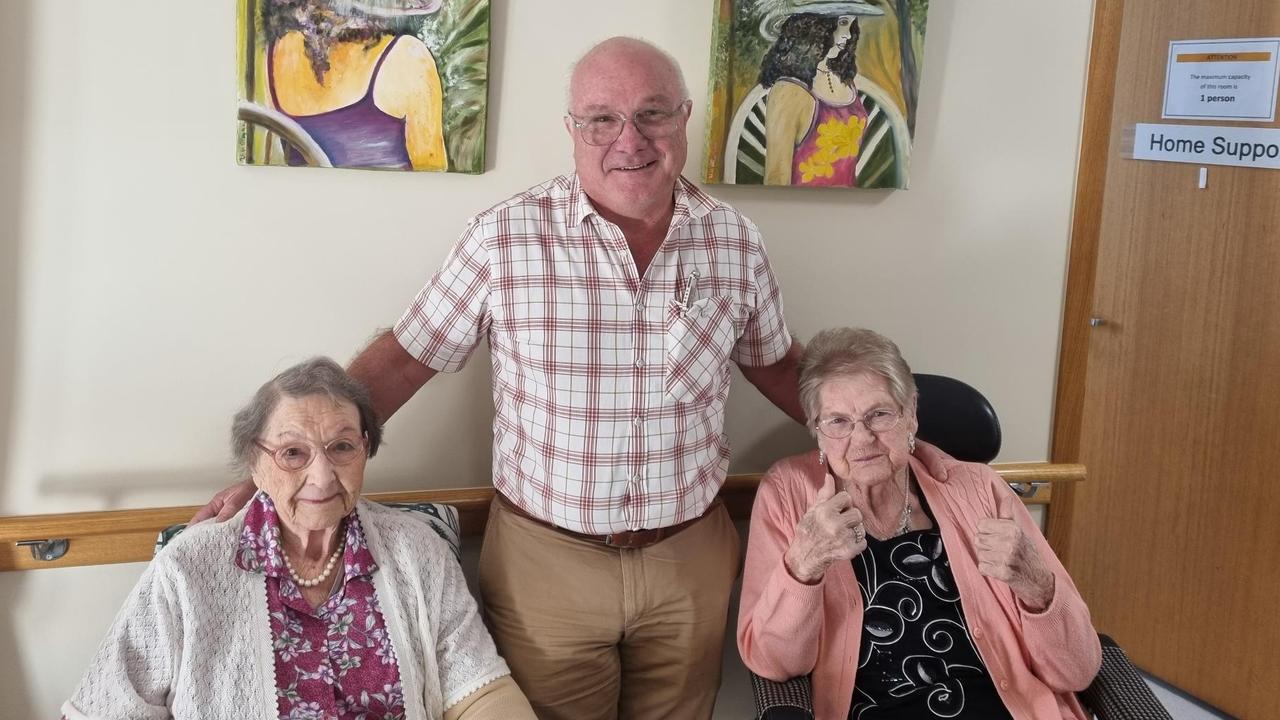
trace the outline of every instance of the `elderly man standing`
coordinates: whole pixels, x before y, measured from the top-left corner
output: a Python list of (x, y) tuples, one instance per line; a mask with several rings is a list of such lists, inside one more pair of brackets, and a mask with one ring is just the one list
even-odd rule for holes
[(389, 417), (436, 373), (458, 371), (485, 337), (491, 346), (495, 406), (493, 480), (496, 491), (481, 554), (480, 585), (489, 624), (498, 647), (541, 718), (709, 718), (718, 688), (727, 605), (739, 561), (739, 537), (717, 495), (726, 475), (728, 456), (723, 420), (732, 360), (768, 399), (803, 423), (797, 396), (797, 361), (802, 351), (785, 326), (779, 290), (754, 224), (679, 176), (686, 160), (690, 100), (679, 68), (670, 56), (646, 42), (621, 37), (603, 41), (584, 55), (572, 71), (566, 127), (574, 141), (575, 172), (534, 187), (474, 217), (442, 267), (428, 282), (392, 330), (378, 337), (352, 362), (351, 373), (368, 385), (381, 417)]

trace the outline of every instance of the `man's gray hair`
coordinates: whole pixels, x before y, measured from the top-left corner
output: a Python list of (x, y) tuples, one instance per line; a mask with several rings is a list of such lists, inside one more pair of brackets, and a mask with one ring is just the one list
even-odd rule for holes
[(239, 478), (250, 477), (257, 451), (257, 442), (266, 428), (282, 397), (298, 398), (324, 394), (336, 402), (343, 401), (353, 404), (359, 413), (361, 430), (368, 438), (368, 457), (374, 456), (382, 441), (382, 426), (376, 414), (368, 391), (332, 359), (325, 357), (314, 357), (289, 368), (259, 388), (250, 402), (234, 416), (231, 431), (232, 469)]
[(573, 103), (573, 79), (578, 67), (585, 61), (607, 45), (624, 44), (633, 47), (642, 47), (652, 51), (662, 58), (671, 69), (676, 79), (681, 101), (689, 99), (690, 95), (681, 67), (675, 57), (668, 52), (649, 41), (639, 38), (627, 36), (615, 36), (600, 42), (593, 46), (585, 52), (569, 66), (565, 87), (565, 109), (572, 109)]
[(911, 370), (895, 343), (879, 333), (864, 328), (835, 328), (819, 332), (807, 345), (799, 369), (799, 396), (811, 431), (817, 418), (819, 390), (827, 382), (868, 372), (885, 379), (892, 397), (903, 411), (913, 408), (917, 393), (917, 388)]

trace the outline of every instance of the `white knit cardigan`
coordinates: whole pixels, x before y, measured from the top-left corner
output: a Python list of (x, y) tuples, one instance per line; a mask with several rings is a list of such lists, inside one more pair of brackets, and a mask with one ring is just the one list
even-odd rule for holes
[[(265, 575), (242, 570), (233, 563), (245, 514), (243, 510), (234, 520), (223, 523), (204, 522), (183, 532), (152, 560), (117, 617), (83, 680), (61, 711), (68, 719), (277, 718), (277, 697)], [(359, 500), (356, 508), (371, 554), (379, 566), (372, 579), (399, 666), (408, 720), (439, 719), (447, 708), (509, 672), (482, 623), (459, 566), (449, 546), (426, 523), (404, 512)]]

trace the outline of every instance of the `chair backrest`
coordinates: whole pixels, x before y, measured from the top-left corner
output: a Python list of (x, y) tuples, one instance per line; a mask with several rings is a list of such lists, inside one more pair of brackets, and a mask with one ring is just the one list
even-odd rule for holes
[(763, 184), (765, 164), (765, 121), (767, 90), (758, 84), (751, 89), (739, 106), (730, 124), (725, 150), (723, 169), (723, 182), (730, 184)]
[[(409, 513), (427, 523), (433, 531), (448, 543), (456, 559), (460, 559), (460, 523), (457, 509), (451, 505), (435, 503), (417, 502), (406, 502), (404, 503), (384, 503), (389, 507), (393, 507)], [(159, 532), (155, 545), (156, 554), (188, 526), (183, 523), (170, 526)]]
[(386, 506), (421, 515), (421, 519), (428, 523), (432, 530), (450, 545), (456, 560), (460, 560), (461, 530), (458, 510), (454, 506), (440, 503), (420, 502), (398, 502), (396, 503), (385, 503)]
[(977, 390), (964, 382), (945, 376), (914, 373), (919, 395), (917, 413), (919, 438), (936, 446), (956, 459), (972, 462), (987, 463), (996, 457), (1000, 449), (1002, 436), (998, 417), (990, 402)]
[(333, 167), (331, 160), (322, 148), (298, 122), (281, 112), (249, 101), (241, 100), (238, 106), (238, 119), (248, 124), (260, 126), (277, 135), (286, 143), (295, 148), (308, 165), (316, 167)]

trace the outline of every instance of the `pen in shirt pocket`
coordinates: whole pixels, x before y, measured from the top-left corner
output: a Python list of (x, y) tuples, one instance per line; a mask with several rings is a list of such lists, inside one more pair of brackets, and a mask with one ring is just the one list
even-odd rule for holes
[(697, 284), (700, 277), (700, 271), (695, 268), (690, 274), (684, 285), (683, 293), (680, 299), (680, 304), (683, 310), (687, 312), (692, 307), (692, 303), (697, 300), (696, 295)]

